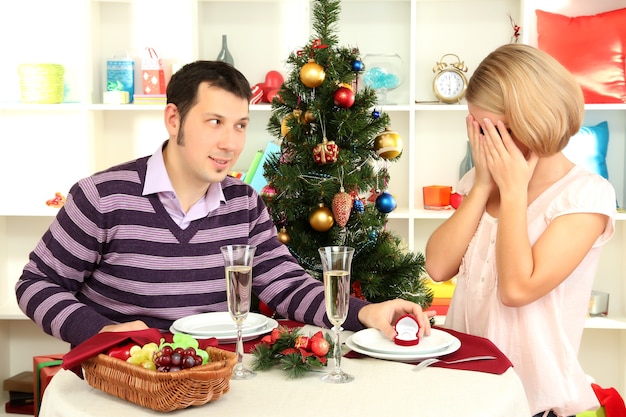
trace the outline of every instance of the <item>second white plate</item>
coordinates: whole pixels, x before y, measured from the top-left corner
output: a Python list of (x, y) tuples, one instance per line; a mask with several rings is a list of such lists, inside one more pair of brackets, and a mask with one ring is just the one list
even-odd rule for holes
[(460, 340), (452, 335), (454, 339), (452, 343), (445, 348), (433, 352), (413, 353), (402, 354), (396, 353), (387, 353), (372, 351), (364, 348), (353, 342), (354, 334), (346, 340), (345, 345), (350, 349), (358, 353), (375, 358), (403, 362), (409, 362), (446, 355), (455, 352), (460, 348), (461, 344)]
[[(269, 332), (278, 326), (278, 322), (274, 319), (268, 318), (266, 324), (263, 326), (247, 332), (242, 332), (242, 340), (246, 341), (254, 339)], [(204, 339), (214, 337), (218, 340), (219, 343), (234, 343), (237, 341), (236, 332), (227, 334), (213, 335), (189, 333), (183, 332), (197, 339)], [(181, 333), (181, 331), (176, 329), (172, 325), (169, 329), (171, 333)]]
[[(173, 322), (172, 328), (181, 333), (186, 333), (192, 335), (207, 337), (230, 336), (236, 333), (235, 323), (228, 312), (210, 312), (206, 313), (197, 314), (179, 319)], [(256, 313), (249, 313), (243, 324), (242, 334), (247, 334), (251, 333), (262, 327), (267, 325), (269, 317)]]

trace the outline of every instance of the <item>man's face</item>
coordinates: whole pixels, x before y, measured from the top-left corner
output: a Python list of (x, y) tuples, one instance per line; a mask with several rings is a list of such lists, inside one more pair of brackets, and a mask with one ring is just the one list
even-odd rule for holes
[[(221, 182), (231, 170), (241, 153), (245, 144), (246, 129), (249, 121), (249, 110), (248, 101), (222, 89), (213, 87), (206, 83), (202, 83), (198, 89), (198, 102), (191, 108), (184, 121), (184, 125), (180, 126), (178, 117), (178, 123), (168, 123), (170, 135), (175, 137), (179, 140), (171, 140), (168, 146), (177, 148), (174, 153), (178, 170), (184, 178), (178, 179), (186, 182), (188, 186), (206, 187), (207, 184)], [(175, 122), (178, 114), (175, 110), (173, 117)]]

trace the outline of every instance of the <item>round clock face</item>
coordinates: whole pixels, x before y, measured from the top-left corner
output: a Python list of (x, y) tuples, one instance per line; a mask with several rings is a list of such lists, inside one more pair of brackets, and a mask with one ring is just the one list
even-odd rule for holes
[(467, 84), (467, 80), (463, 74), (453, 69), (445, 69), (438, 74), (437, 74), (434, 80), (433, 87), (435, 95), (439, 100), (445, 103), (454, 103), (460, 101), (464, 95)]

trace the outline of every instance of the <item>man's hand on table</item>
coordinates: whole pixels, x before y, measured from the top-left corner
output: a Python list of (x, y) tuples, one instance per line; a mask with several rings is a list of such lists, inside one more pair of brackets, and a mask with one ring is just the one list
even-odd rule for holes
[(101, 329), (99, 333), (106, 332), (121, 332), (141, 330), (148, 329), (148, 327), (143, 321), (139, 320), (135, 320), (135, 321), (117, 324), (106, 325)]
[(436, 315), (436, 311), (428, 311), (424, 312), (418, 304), (402, 299), (396, 299), (378, 303), (368, 304), (359, 311), (358, 316), (359, 321), (367, 327), (379, 329), (388, 339), (392, 339), (397, 335), (394, 326), (397, 320), (404, 315), (409, 314), (416, 318), (419, 326), (418, 336), (430, 335), (430, 325), (429, 318)]

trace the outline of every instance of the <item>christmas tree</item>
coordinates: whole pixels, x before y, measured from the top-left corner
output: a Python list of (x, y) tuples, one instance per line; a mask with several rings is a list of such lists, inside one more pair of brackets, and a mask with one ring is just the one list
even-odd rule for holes
[(290, 73), (272, 103), (272, 114), (266, 130), (280, 142), (280, 153), (271, 155), (264, 165), (264, 175), (268, 182), (261, 192), (279, 232), (279, 239), (286, 244), (299, 263), (316, 278), (323, 279), (318, 247), (341, 245), (355, 247), (351, 278), (353, 295), (375, 302), (396, 298), (408, 299), (427, 307), (432, 301), (432, 294), (423, 283), (424, 259), (422, 254), (408, 251), (401, 240), (386, 229), (387, 214), (397, 206), (394, 197), (385, 191), (390, 179), (386, 165), (400, 158), (402, 150), (401, 137), (391, 130), (389, 115), (376, 108), (377, 100), (375, 90), (361, 85), (359, 77), (365, 69), (357, 48), (338, 47), (337, 25), (340, 13), (340, 0), (318, 0), (313, 5), (313, 35), (308, 45), (290, 54), (287, 60)]

